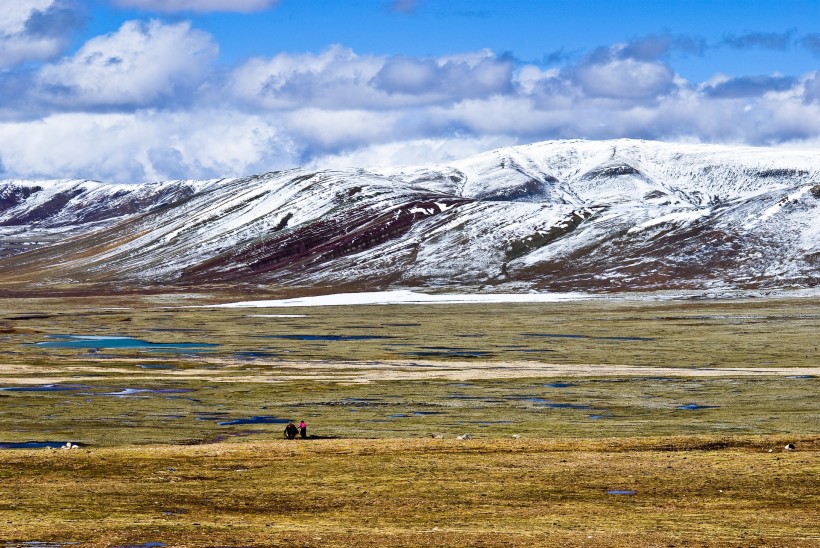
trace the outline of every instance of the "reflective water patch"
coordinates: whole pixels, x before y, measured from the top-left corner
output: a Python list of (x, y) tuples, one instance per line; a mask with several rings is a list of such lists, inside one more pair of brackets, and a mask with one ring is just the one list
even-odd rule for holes
[(146, 350), (154, 352), (204, 352), (220, 345), (209, 343), (154, 343), (130, 337), (120, 336), (61, 335), (54, 335), (46, 337), (53, 340), (38, 342), (33, 345), (42, 348), (75, 349), (127, 349)]

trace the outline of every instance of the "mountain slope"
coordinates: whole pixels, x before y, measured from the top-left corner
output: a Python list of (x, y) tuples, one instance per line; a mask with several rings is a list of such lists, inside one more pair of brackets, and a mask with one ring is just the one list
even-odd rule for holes
[(621, 140), (617, 141), (554, 141), (497, 150), (445, 164), (372, 170), (309, 171), (294, 170), (236, 179), (129, 186), (82, 182), (51, 183), (51, 201), (42, 190), (35, 193), (24, 190), (45, 184), (16, 182), (0, 185), (0, 224), (3, 230), (71, 230), (64, 236), (54, 236), (40, 248), (0, 259), (0, 283), (131, 283), (135, 284), (272, 283), (293, 286), (351, 286), (372, 289), (394, 286), (473, 287), (492, 285), (520, 288), (615, 290), (728, 287), (811, 287), (817, 285), (820, 256), (820, 152), (673, 144)]

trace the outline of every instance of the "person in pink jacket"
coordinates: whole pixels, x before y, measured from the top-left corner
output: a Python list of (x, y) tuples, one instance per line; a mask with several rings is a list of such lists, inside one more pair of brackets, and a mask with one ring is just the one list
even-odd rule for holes
[(302, 440), (307, 438), (307, 426), (304, 420), (302, 420), (299, 425), (299, 429)]

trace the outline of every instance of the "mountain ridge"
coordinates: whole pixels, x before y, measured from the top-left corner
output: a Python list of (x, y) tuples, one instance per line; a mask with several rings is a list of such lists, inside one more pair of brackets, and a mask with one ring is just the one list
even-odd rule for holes
[(819, 151), (663, 143), (631, 140), (601, 141), (546, 141), (500, 149), (449, 162), (417, 166), (313, 171), (301, 168), (241, 178), (118, 185), (86, 181), (0, 181), (0, 283), (59, 283), (188, 285), (251, 283), (310, 288), (339, 286), (373, 289), (408, 287), (480, 289), (622, 291), (668, 289), (816, 287), (820, 260), (820, 158)]

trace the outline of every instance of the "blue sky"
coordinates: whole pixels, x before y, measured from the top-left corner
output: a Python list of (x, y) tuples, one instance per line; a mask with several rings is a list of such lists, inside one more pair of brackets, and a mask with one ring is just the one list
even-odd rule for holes
[(0, 10), (0, 178), (50, 178), (77, 177), (121, 181), (232, 176), (305, 165), (323, 167), (441, 161), (500, 146), (557, 138), (631, 138), (812, 147), (820, 145), (820, 1), (736, 1), (432, 0), (21, 0)]

